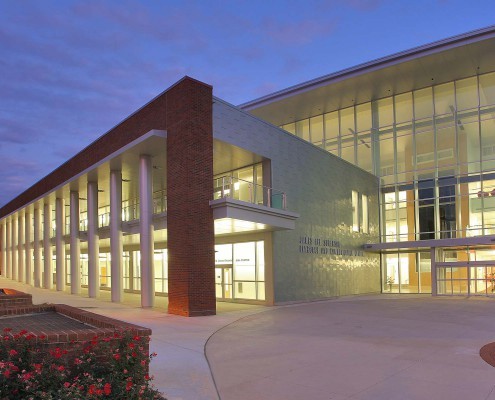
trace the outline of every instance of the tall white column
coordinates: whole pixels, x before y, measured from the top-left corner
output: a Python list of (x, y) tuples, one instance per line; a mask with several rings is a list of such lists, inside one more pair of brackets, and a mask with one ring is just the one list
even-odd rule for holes
[(152, 204), (152, 163), (151, 156), (147, 155), (140, 155), (139, 180), (140, 223), (140, 242), (141, 264), (141, 303), (142, 307), (152, 307), (154, 304), (154, 273), (153, 256), (154, 252), (153, 231), (154, 230), (152, 218), (153, 209)]
[(18, 259), (17, 278), (19, 282), (23, 282), (25, 278), (24, 277), (24, 260), (25, 256), (24, 247), (24, 230), (25, 226), (24, 219), (24, 215), (21, 211), (18, 218), (18, 233), (17, 237), (18, 241), (17, 244), (18, 255)]
[(6, 233), (6, 245), (7, 249), (6, 260), (7, 265), (6, 268), (6, 277), (10, 279), (12, 276), (12, 227), (11, 218), (7, 218)]
[(24, 281), (28, 284), (32, 285), (32, 256), (31, 252), (32, 248), (31, 243), (31, 237), (32, 221), (31, 214), (28, 209), (26, 209), (25, 216), (25, 228), (24, 233), (25, 233), (24, 237), (25, 257), (25, 266)]
[(49, 289), (53, 289), (52, 264), (52, 247), (50, 242), (51, 230), (51, 222), (52, 208), (50, 204), (46, 203), (44, 206), (44, 221), (43, 234), (44, 256), (44, 288)]
[(80, 256), (80, 246), (79, 229), (80, 221), (79, 198), (79, 193), (75, 191), (71, 191), (70, 194), (70, 256), (71, 290), (71, 294), (80, 294), (81, 290), (81, 279)]
[(88, 182), (87, 189), (87, 203), (88, 225), (87, 235), (88, 243), (88, 293), (89, 297), (97, 297), (99, 294), (99, 247), (98, 224), (98, 187), (97, 182)]
[(12, 228), (11, 233), (12, 233), (11, 237), (12, 243), (11, 242), (12, 256), (12, 278), (13, 280), (17, 280), (18, 276), (18, 251), (17, 246), (18, 240), (17, 233), (18, 217), (14, 215), (12, 217)]
[(0, 256), (1, 274), (4, 278), (6, 275), (6, 220), (5, 220), (1, 222), (0, 227), (0, 241), (1, 243)]
[(64, 237), (65, 225), (65, 201), (61, 198), (57, 198), (56, 201), (56, 268), (56, 287), (57, 291), (63, 291), (65, 288), (66, 272), (65, 245), (63, 235)]
[(123, 299), (123, 264), (122, 260), (123, 254), (122, 231), (122, 175), (121, 171), (112, 171), (110, 173), (110, 232), (111, 254), (111, 298), (113, 302), (121, 302)]
[(34, 222), (34, 238), (33, 251), (34, 263), (33, 267), (34, 273), (34, 287), (41, 287), (42, 283), (41, 278), (42, 274), (41, 265), (41, 250), (40, 246), (41, 234), (41, 210), (40, 206), (35, 206), (33, 214)]

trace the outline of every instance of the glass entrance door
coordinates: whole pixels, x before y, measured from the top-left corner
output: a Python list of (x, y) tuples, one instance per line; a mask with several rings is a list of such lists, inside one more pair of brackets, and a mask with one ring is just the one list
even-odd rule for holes
[(455, 295), (484, 296), (495, 296), (495, 266), (491, 265), (479, 265), (471, 266), (460, 263), (455, 266), (437, 266), (437, 295)]
[(232, 299), (233, 295), (232, 290), (233, 290), (232, 271), (232, 265), (223, 265), (219, 266), (217, 265), (215, 269), (215, 277), (216, 293), (216, 297), (222, 299)]

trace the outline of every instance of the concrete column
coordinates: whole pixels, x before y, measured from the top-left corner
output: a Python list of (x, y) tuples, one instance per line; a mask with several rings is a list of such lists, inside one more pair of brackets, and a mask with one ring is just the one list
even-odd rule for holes
[(1, 276), (5, 277), (6, 275), (6, 220), (5, 220), (1, 222), (0, 227), (0, 241), (1, 245), (0, 254), (0, 272)]
[(7, 219), (6, 230), (6, 265), (7, 263), (6, 270), (6, 277), (10, 279), (12, 276), (12, 227), (11, 218)]
[(63, 291), (65, 288), (66, 274), (65, 243), (63, 238), (65, 229), (65, 201), (61, 198), (57, 198), (56, 201), (56, 270), (56, 287), (57, 291)]
[(154, 304), (154, 274), (153, 255), (154, 251), (153, 232), (154, 228), (152, 218), (153, 207), (152, 206), (152, 165), (151, 156), (147, 155), (141, 155), (139, 167), (139, 190), (140, 212), (140, 242), (141, 264), (141, 303), (142, 307), (152, 307)]
[(122, 231), (122, 175), (121, 171), (110, 171), (110, 232), (111, 254), (111, 298), (113, 302), (121, 302), (123, 299), (123, 265), (122, 258), (123, 254)]
[(41, 275), (41, 249), (40, 245), (41, 235), (41, 208), (38, 206), (36, 206), (33, 213), (34, 221), (34, 244), (33, 249), (34, 263), (33, 267), (34, 271), (34, 286), (39, 288), (42, 284)]
[(88, 182), (87, 189), (87, 204), (88, 226), (87, 234), (88, 244), (88, 296), (94, 298), (99, 295), (99, 247), (98, 224), (98, 186), (97, 182)]
[(79, 199), (79, 193), (75, 191), (71, 191), (70, 194), (70, 263), (71, 285), (71, 294), (80, 294), (81, 290), (81, 279), (80, 256), (80, 247), (79, 228), (80, 222)]
[(24, 242), (25, 252), (25, 267), (24, 280), (27, 284), (31, 285), (33, 284), (32, 279), (32, 258), (31, 249), (32, 251), (31, 239), (32, 219), (31, 214), (26, 208), (25, 217), (25, 238)]
[(18, 220), (18, 240), (17, 245), (18, 255), (18, 259), (17, 278), (19, 282), (25, 282), (24, 273), (24, 267), (25, 263), (24, 262), (25, 258), (24, 245), (24, 237), (25, 239), (24, 232), (25, 229), (24, 214), (20, 213)]
[(51, 220), (52, 208), (49, 203), (44, 203), (44, 213), (43, 220), (44, 218), (43, 235), (44, 257), (44, 288), (48, 289), (52, 289), (53, 285), (52, 268), (51, 264), (52, 262), (52, 247), (50, 242), (51, 230)]
[(12, 243), (11, 242), (12, 256), (12, 279), (17, 281), (18, 277), (18, 251), (17, 247), (18, 243), (18, 229), (17, 231), (18, 220), (17, 216), (13, 215), (12, 218), (12, 228), (11, 233), (12, 233), (11, 237)]

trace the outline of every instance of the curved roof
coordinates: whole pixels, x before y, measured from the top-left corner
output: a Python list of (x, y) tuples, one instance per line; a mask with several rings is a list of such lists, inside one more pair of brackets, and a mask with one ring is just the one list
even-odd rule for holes
[(397, 53), (311, 80), (265, 96), (243, 104), (238, 107), (277, 125), (361, 103), (396, 94), (495, 70), (495, 25), (452, 37)]

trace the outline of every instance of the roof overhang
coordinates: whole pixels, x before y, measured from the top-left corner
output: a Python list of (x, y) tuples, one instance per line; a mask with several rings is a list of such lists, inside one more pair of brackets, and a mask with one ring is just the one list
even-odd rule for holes
[(418, 89), (495, 70), (495, 26), (482, 29), (398, 53), (312, 80), (240, 105), (240, 108), (276, 125), (280, 125), (294, 121), (377, 99)]

